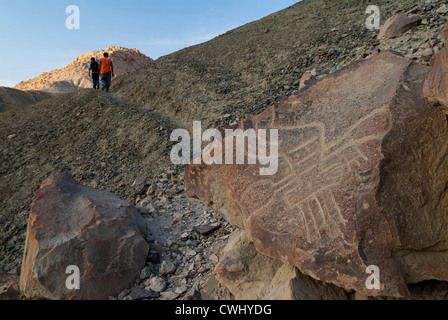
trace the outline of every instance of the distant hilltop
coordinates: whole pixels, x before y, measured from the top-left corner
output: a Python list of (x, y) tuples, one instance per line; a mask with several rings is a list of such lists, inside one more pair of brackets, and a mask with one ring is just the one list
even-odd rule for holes
[(80, 88), (92, 88), (92, 83), (91, 79), (88, 75), (88, 71), (87, 67), (91, 57), (96, 57), (98, 61), (103, 55), (104, 52), (108, 52), (114, 63), (115, 70), (115, 74), (119, 76), (135, 70), (144, 65), (154, 60), (143, 54), (138, 49), (131, 49), (118, 46), (111, 46), (103, 50), (90, 52), (82, 55), (77, 58), (69, 65), (61, 69), (54, 70), (50, 72), (44, 73), (33, 79), (21, 82), (14, 88), (21, 90), (37, 90), (54, 93), (64, 93), (76, 91)]

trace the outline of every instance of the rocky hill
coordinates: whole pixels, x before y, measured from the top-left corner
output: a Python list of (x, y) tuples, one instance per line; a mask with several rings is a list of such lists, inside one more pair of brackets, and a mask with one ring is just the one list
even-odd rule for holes
[(0, 87), (0, 112), (4, 112), (16, 108), (30, 105), (49, 98), (53, 96), (47, 92), (35, 91), (23, 91), (7, 87)]
[(93, 56), (98, 60), (103, 57), (103, 52), (108, 52), (114, 62), (115, 72), (117, 76), (119, 76), (135, 70), (154, 60), (139, 52), (137, 49), (130, 49), (117, 46), (111, 46), (104, 50), (91, 52), (82, 55), (69, 65), (64, 68), (45, 73), (33, 79), (19, 83), (15, 88), (22, 90), (38, 90), (56, 93), (60, 93), (73, 92), (80, 88), (91, 88), (91, 79), (88, 75), (88, 64)]
[[(304, 0), (296, 5), (257, 21), (230, 31), (206, 43), (185, 49), (159, 59), (115, 80), (110, 95), (86, 90), (67, 94), (27, 107), (0, 115), (0, 272), (7, 272), (19, 267), (22, 258), (27, 219), (33, 195), (43, 180), (56, 172), (67, 171), (80, 183), (111, 192), (137, 204), (144, 200), (146, 192), (157, 199), (155, 203), (165, 203), (173, 221), (196, 221), (196, 216), (212, 214), (201, 206), (181, 206), (166, 194), (168, 182), (165, 173), (172, 167), (168, 154), (173, 144), (168, 140), (173, 129), (180, 128), (191, 130), (193, 120), (203, 120), (203, 127), (218, 127), (258, 114), (299, 89), (302, 76), (307, 73), (318, 80), (352, 62), (391, 48), (417, 63), (427, 66), (433, 55), (445, 46), (441, 33), (448, 11), (441, 10), (447, 1), (406, 0), (394, 1), (378, 0), (383, 25), (387, 19), (400, 12), (418, 15), (420, 19), (418, 24), (394, 38), (378, 38), (379, 30), (367, 30), (365, 25), (367, 1), (343, 0)], [(177, 258), (187, 273), (196, 272), (194, 256), (184, 257), (178, 250), (170, 255)], [(67, 78), (23, 83), (17, 87), (25, 89), (51, 88), (51, 83), (59, 83)], [(156, 192), (136, 190), (134, 183), (138, 177), (144, 177)], [(166, 222), (163, 212), (152, 217), (152, 222), (163, 230)], [(90, 54), (74, 64), (81, 71)], [(183, 175), (184, 167), (173, 169), (176, 174)], [(51, 73), (42, 78), (50, 79), (57, 76)], [(164, 250), (170, 247), (166, 241), (163, 245)], [(67, 88), (82, 81), (75, 80)], [(193, 278), (189, 278), (188, 285), (192, 285)]]
[(118, 80), (114, 89), (133, 104), (165, 114), (188, 128), (192, 126), (192, 121), (200, 119), (208, 125), (216, 127), (261, 112), (280, 99), (298, 89), (302, 75), (307, 71), (315, 68), (322, 73), (329, 72), (381, 50), (392, 48), (409, 58), (427, 64), (433, 52), (424, 51), (441, 45), (440, 31), (446, 20), (445, 16), (436, 12), (444, 1), (391, 1), (381, 0), (374, 3), (381, 9), (381, 25), (395, 13), (413, 10), (421, 16), (424, 22), (409, 32), (395, 39), (377, 39), (378, 31), (366, 29), (366, 11), (369, 1), (332, 0), (304, 0), (284, 10), (257, 21), (230, 31), (208, 42), (166, 56), (126, 77)]

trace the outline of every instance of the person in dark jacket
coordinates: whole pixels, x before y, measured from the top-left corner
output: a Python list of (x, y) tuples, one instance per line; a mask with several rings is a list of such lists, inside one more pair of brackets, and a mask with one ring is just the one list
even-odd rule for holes
[(93, 77), (92, 78), (93, 84), (93, 89), (96, 90), (100, 88), (99, 79), (99, 65), (97, 61), (96, 61), (94, 57), (92, 57), (88, 67), (89, 71), (89, 76)]

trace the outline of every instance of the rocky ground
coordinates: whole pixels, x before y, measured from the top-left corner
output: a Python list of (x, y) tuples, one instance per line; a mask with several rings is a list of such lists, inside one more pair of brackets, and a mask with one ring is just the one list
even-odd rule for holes
[[(192, 120), (202, 120), (207, 127), (219, 127), (258, 113), (298, 89), (302, 75), (312, 70), (316, 77), (322, 77), (356, 60), (385, 49), (391, 48), (414, 60), (427, 64), (430, 58), (444, 46), (440, 33), (448, 14), (443, 8), (448, 2), (443, 0), (397, 1), (378, 0), (383, 22), (397, 12), (412, 12), (422, 17), (422, 23), (396, 39), (377, 39), (378, 31), (369, 31), (365, 27), (367, 1), (348, 1), (305, 0), (295, 6), (256, 22), (231, 31), (210, 42), (174, 53), (114, 82), (111, 95), (86, 90), (58, 97), (30, 107), (0, 115), (0, 272), (15, 272), (21, 263), (27, 219), (32, 198), (40, 183), (52, 173), (66, 170), (82, 184), (109, 191), (137, 204), (150, 223), (152, 248), (146, 269), (133, 288), (120, 294), (119, 299), (172, 299), (193, 298), (210, 276), (221, 248), (232, 229), (221, 217), (196, 200), (185, 198), (182, 188), (183, 168), (172, 168), (168, 156), (172, 145), (168, 138), (173, 129), (182, 127), (191, 130)], [(202, 236), (192, 229), (196, 226), (219, 226), (218, 230), (207, 236)], [(133, 184), (138, 177), (145, 177), (146, 184)], [(223, 290), (216, 298), (231, 296)]]
[(149, 233), (148, 240), (151, 244), (146, 268), (142, 271), (133, 288), (125, 290), (116, 297), (110, 299), (130, 300), (153, 299), (169, 300), (180, 299), (189, 300), (212, 299), (232, 299), (231, 294), (224, 288), (209, 279), (219, 259), (219, 253), (225, 244), (230, 235), (235, 229), (221, 216), (195, 199), (186, 198), (183, 186), (184, 168), (179, 167), (171, 169), (157, 178), (154, 182), (147, 184), (138, 184), (138, 180), (145, 181), (144, 177), (138, 179), (133, 188), (144, 195), (136, 196), (136, 206), (148, 222)]

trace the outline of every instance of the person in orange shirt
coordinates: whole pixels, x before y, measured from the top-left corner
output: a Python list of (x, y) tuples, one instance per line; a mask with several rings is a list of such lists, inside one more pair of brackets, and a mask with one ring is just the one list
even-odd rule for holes
[(104, 53), (103, 57), (100, 61), (100, 67), (99, 65), (102, 88), (100, 88), (104, 91), (109, 92), (109, 90), (111, 83), (111, 78), (115, 76), (114, 72), (114, 68), (112, 60), (109, 57), (108, 53)]

